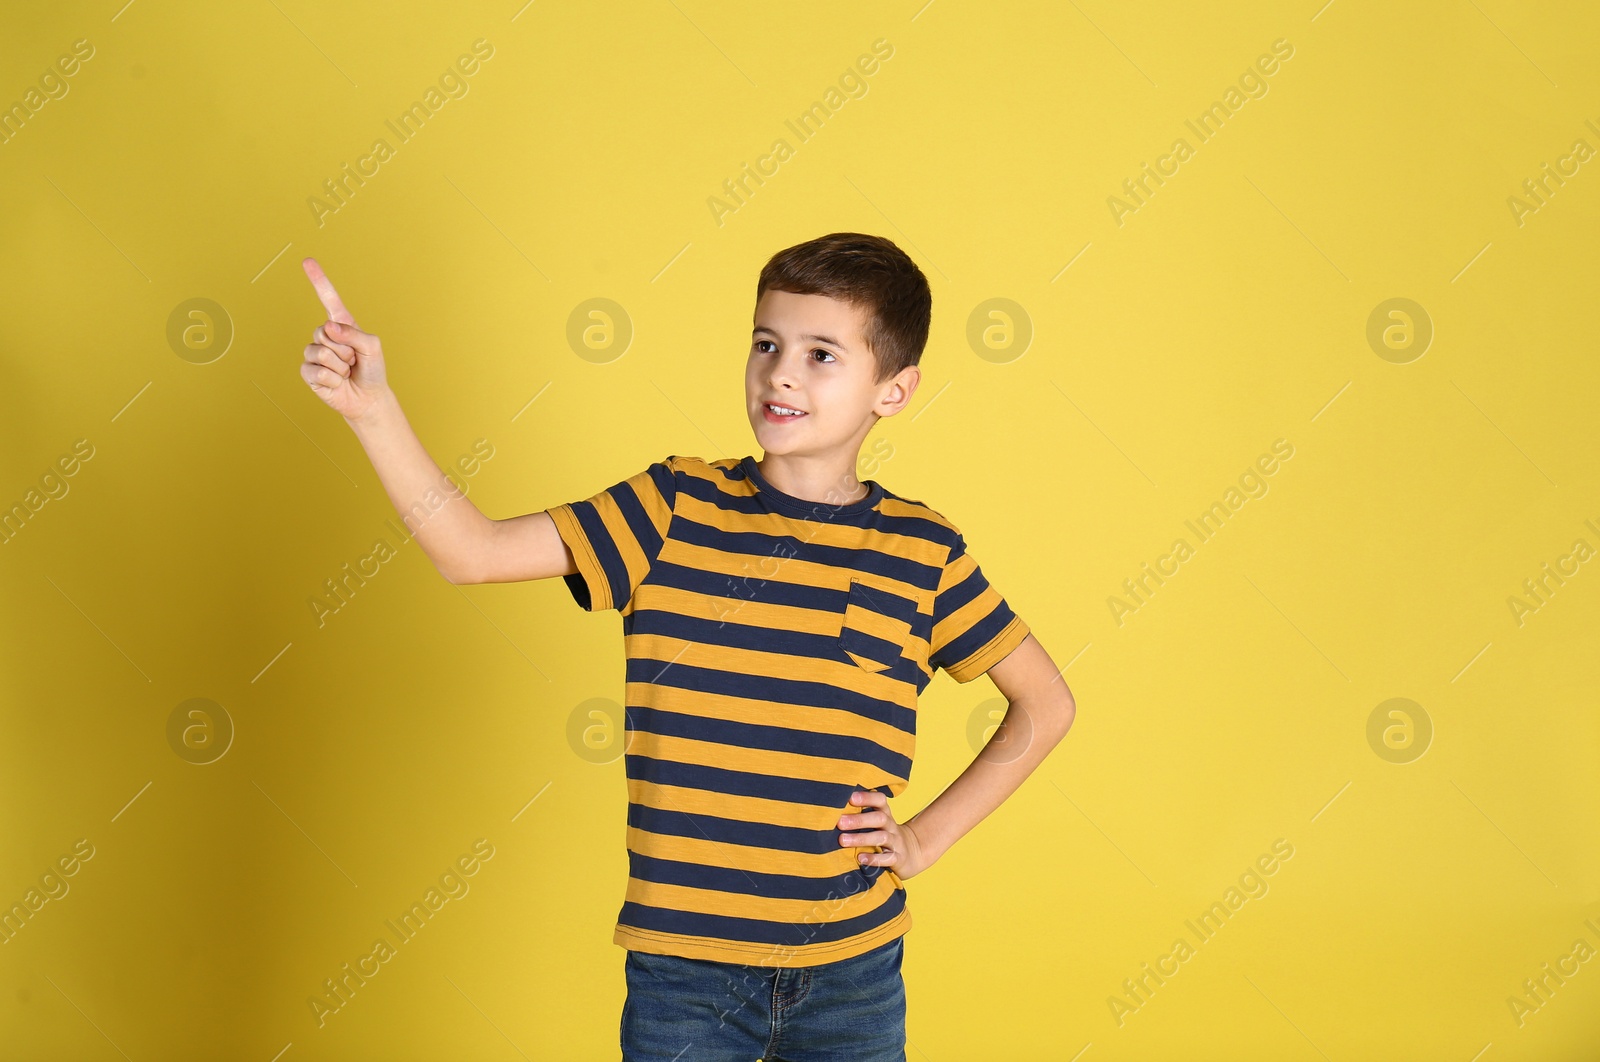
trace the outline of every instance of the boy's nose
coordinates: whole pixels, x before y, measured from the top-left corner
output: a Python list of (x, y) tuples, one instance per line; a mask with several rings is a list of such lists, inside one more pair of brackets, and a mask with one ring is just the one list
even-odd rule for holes
[(775, 390), (781, 389), (790, 390), (798, 373), (798, 363), (804, 356), (803, 352), (785, 352), (773, 360), (769, 373), (768, 382)]

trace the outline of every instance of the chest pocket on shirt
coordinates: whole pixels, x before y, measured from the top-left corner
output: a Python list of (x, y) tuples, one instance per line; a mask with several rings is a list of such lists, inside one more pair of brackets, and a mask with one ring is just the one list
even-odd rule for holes
[(874, 673), (886, 670), (900, 661), (911, 637), (911, 624), (917, 612), (917, 602), (858, 580), (851, 581), (839, 639), (840, 647), (850, 659), (865, 670)]

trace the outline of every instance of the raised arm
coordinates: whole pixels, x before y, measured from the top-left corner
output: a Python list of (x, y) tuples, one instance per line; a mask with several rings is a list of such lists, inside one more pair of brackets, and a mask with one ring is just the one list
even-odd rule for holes
[(439, 572), (451, 583), (509, 582), (575, 573), (577, 565), (547, 512), (536, 512), (505, 520), (490, 520), (454, 485), (425, 450), (388, 385), (380, 338), (359, 328), (316, 260), (308, 257), (301, 263), (328, 315), (328, 321), (316, 327), (301, 366), (301, 377), (324, 402), (344, 417), (362, 445), (398, 514)]

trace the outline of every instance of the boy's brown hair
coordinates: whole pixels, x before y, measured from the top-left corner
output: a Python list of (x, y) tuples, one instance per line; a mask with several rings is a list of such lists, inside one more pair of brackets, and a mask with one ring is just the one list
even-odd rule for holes
[(932, 295), (923, 272), (899, 247), (885, 237), (842, 231), (819, 237), (775, 253), (763, 268), (758, 280), (757, 302), (768, 289), (804, 295), (817, 294), (845, 301), (866, 310), (865, 341), (878, 362), (874, 383), (882, 383), (909, 366), (918, 364), (929, 335)]

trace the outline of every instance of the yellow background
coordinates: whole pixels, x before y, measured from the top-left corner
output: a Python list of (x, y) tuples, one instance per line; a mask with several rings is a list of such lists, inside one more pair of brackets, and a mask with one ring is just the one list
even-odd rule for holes
[[(609, 941), (626, 877), (622, 762), (589, 763), (567, 737), (575, 708), (623, 694), (618, 617), (580, 614), (560, 582), (452, 587), (411, 542), (320, 628), (307, 601), (389, 532), (393, 511), (354, 436), (300, 381), (301, 350), (324, 315), (297, 263), (317, 256), (363, 327), (382, 336), (403, 408), (441, 466), (489, 441), (469, 496), (495, 518), (589, 496), (672, 452), (713, 458), (754, 452), (741, 390), (756, 274), (773, 251), (833, 230), (882, 233), (913, 255), (934, 288), (933, 329), (913, 405), (873, 433), (893, 454), (866, 474), (947, 514), (1065, 672), (1080, 705), (1076, 726), (1015, 797), (909, 886), (910, 1059), (1579, 1059), (1600, 1053), (1600, 965), (1590, 960), (1519, 1024), (1508, 1003), (1583, 938), (1599, 949), (1595, 692), (1600, 571), (1592, 558), (1519, 625), (1508, 600), (1581, 539), (1600, 549), (1594, 306), (1600, 158), (1519, 223), (1507, 200), (1581, 140), (1600, 150), (1599, 15), (1584, 3), (996, 4), (471, 3), (458, 5), (108, 3), (9, 6), (0, 35), (0, 104), (19, 98), (79, 39), (95, 53), (1, 150), (0, 504), (18, 504), (79, 438), (95, 453), (0, 551), (5, 657), (0, 743), (0, 903), (16, 904), (81, 837), (96, 853), (0, 952), (0, 1054), (15, 1059), (616, 1058), (624, 953)], [(481, 837), (496, 851), (428, 927), (320, 1027), (308, 1002)], [(967, 730), (997, 691), (940, 677), (924, 695), (919, 761), (898, 819), (929, 802), (973, 757)], [(1294, 852), (1222, 930), (1119, 1023), (1110, 1002), (1282, 838)], [(176, 705), (197, 696), (222, 704), (236, 731), (226, 756), (202, 767), (175, 755), (165, 730)], [(168, 317), (196, 297), (222, 306), (234, 336), (220, 359), (196, 365), (168, 345)], [(1425, 354), (1392, 362), (1367, 343), (1368, 316), (1391, 297), (1416, 301), (1435, 329)], [(1367, 738), (1368, 717), (1392, 697), (1414, 700), (1433, 728), (1425, 755), (1390, 763)], [(408, 144), (385, 129), (481, 37), (495, 51)], [(627, 351), (583, 356), (567, 341), (569, 314), (591, 297), (618, 302), (634, 329)], [(1281, 37), (1295, 51), (1208, 143), (1185, 129)], [(1185, 529), (1281, 438), (1294, 451), (1208, 543)], [(881, 37), (894, 52), (808, 142), (787, 128)], [(1032, 325), (1028, 349), (977, 350), (968, 317), (989, 299), (1011, 299)], [(1195, 153), (1120, 226), (1106, 201), (1182, 136)], [(307, 202), (382, 136), (395, 154), (320, 226)], [(707, 202), (781, 136), (793, 155), (720, 225)], [(1195, 554), (1120, 624), (1108, 601), (1182, 536)]]

